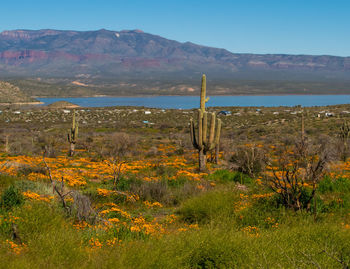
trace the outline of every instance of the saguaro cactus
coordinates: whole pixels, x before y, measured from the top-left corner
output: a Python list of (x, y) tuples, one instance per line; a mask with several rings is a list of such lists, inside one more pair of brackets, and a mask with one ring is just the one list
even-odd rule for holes
[(67, 134), (68, 141), (70, 144), (69, 156), (73, 156), (75, 151), (75, 146), (78, 135), (78, 122), (76, 122), (75, 111), (73, 113), (72, 126), (70, 130), (68, 132), (68, 136)]
[(200, 109), (198, 109), (198, 135), (196, 135), (196, 129), (192, 118), (190, 121), (190, 128), (191, 140), (194, 148), (198, 150), (199, 156), (199, 170), (203, 172), (206, 168), (206, 154), (211, 151), (215, 149), (219, 142), (220, 137), (221, 125), (221, 121), (219, 118), (216, 125), (216, 113), (210, 113), (211, 120), (210, 125), (209, 134), (208, 138), (208, 114), (205, 110), (205, 103), (210, 99), (206, 97), (206, 75), (202, 75), (202, 80), (200, 100)]

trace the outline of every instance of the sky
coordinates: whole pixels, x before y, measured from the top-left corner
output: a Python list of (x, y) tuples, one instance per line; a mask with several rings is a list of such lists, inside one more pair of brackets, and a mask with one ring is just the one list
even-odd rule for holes
[(258, 53), (265, 54), (270, 53), (350, 56), (350, 15), (350, 0), (243, 0), (239, 1), (233, 0), (171, 0), (53, 0), (2, 0), (0, 7), (0, 30), (29, 29), (91, 30), (105, 29), (118, 31), (128, 29), (140, 29), (146, 32), (182, 42), (188, 41), (202, 45), (223, 48), (236, 53)]

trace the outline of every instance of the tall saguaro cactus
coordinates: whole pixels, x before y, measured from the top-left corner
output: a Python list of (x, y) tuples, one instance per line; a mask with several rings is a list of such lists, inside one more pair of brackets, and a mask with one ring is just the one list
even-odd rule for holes
[(72, 126), (70, 130), (68, 132), (67, 137), (68, 141), (70, 144), (69, 156), (73, 156), (75, 151), (75, 145), (77, 140), (78, 134), (78, 122), (76, 121), (75, 110), (73, 113)]
[(215, 149), (219, 143), (221, 127), (221, 121), (219, 118), (216, 125), (216, 113), (210, 113), (210, 121), (209, 138), (208, 135), (208, 112), (205, 111), (205, 103), (210, 99), (206, 97), (206, 75), (202, 75), (202, 80), (200, 100), (200, 109), (198, 109), (198, 120), (197, 131), (198, 135), (196, 135), (196, 129), (192, 118), (190, 121), (190, 128), (191, 140), (194, 148), (198, 150), (199, 156), (199, 170), (203, 172), (206, 168), (206, 154), (211, 151)]

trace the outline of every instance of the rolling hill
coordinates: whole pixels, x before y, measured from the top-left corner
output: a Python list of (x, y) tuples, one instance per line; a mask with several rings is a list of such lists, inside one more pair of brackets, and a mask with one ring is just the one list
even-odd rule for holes
[(7, 104), (22, 104), (39, 103), (39, 101), (35, 100), (36, 99), (30, 97), (24, 93), (17, 87), (11, 84), (6, 82), (0, 81), (0, 105)]

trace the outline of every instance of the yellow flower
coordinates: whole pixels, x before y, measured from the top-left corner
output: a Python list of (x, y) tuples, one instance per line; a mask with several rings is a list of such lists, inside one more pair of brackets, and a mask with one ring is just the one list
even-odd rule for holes
[(35, 200), (39, 201), (50, 202), (53, 198), (53, 196), (42, 196), (34, 192), (27, 190), (29, 191), (23, 192), (23, 195), (27, 198), (31, 200)]
[(21, 244), (17, 244), (12, 241), (8, 240), (5, 241), (8, 246), (12, 252), (18, 255), (22, 253), (22, 252), (26, 250), (27, 246), (27, 245), (23, 243)]
[(148, 201), (146, 201), (142, 202), (146, 205), (146, 207), (150, 208), (157, 207), (163, 207), (163, 206), (162, 204), (158, 202), (154, 202), (152, 203)]

